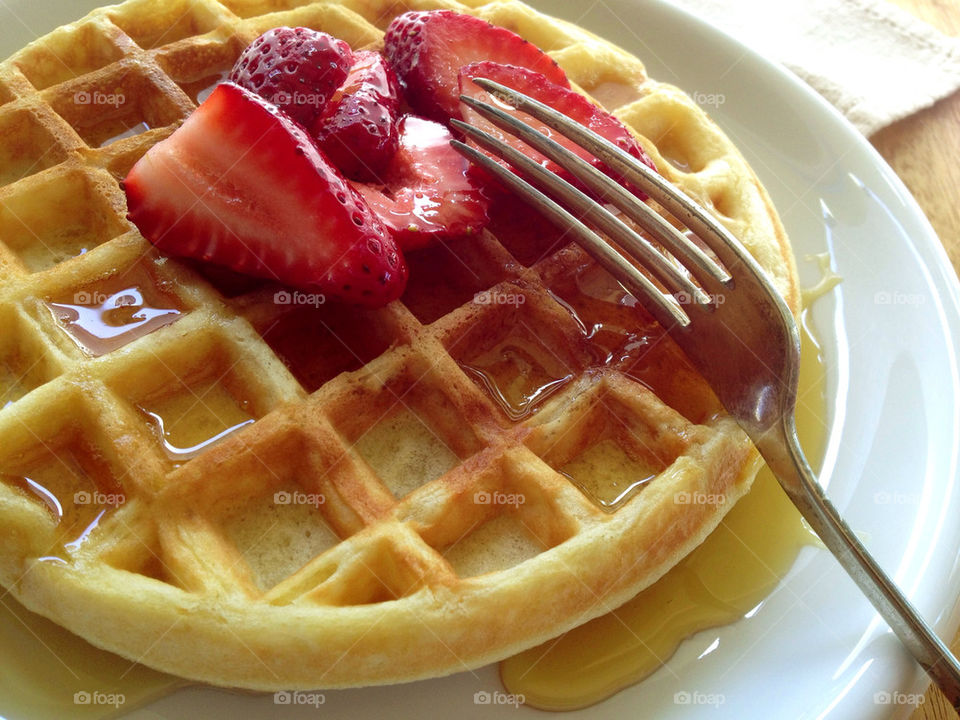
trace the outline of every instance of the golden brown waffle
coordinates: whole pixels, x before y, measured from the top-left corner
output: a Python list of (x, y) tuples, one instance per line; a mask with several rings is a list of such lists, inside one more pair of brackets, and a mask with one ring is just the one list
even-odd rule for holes
[[(0, 65), (0, 551), (0, 582), (27, 606), (101, 646), (163, 670), (212, 683), (262, 689), (348, 686), (401, 681), (446, 674), (504, 657), (611, 609), (659, 577), (704, 538), (753, 479), (754, 451), (677, 350), (611, 279), (559, 234), (508, 203), (497, 206), (491, 229), (480, 238), (410, 254), (411, 283), (403, 299), (379, 311), (359, 311), (159, 256), (127, 221), (119, 180), (151, 145), (170, 134), (259, 32), (280, 25), (304, 25), (330, 32), (357, 48), (378, 46), (388, 21), (408, 5), (381, 0), (305, 3), (294, 0), (128, 0), (51, 33)], [(552, 54), (579, 86), (613, 109), (636, 130), (662, 173), (716, 210), (766, 267), (796, 309), (798, 292), (786, 237), (763, 189), (732, 144), (682, 92), (647, 79), (641, 62), (584, 31), (511, 1), (494, 3), (414, 2), (414, 10), (450, 6), (515, 30)]]

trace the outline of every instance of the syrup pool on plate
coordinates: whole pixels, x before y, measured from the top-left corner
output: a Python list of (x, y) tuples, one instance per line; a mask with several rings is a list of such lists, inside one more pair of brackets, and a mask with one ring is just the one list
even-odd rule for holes
[[(768, 469), (763, 467), (752, 487), (707, 539), (660, 580), (616, 610), (576, 628), (556, 639), (507, 659), (500, 664), (500, 675), (508, 692), (523, 696), (527, 704), (541, 709), (572, 710), (594, 704), (639, 681), (660, 667), (686, 638), (699, 631), (737, 621), (761, 604), (791, 567), (802, 546), (819, 543)], [(801, 324), (802, 352), (797, 420), (799, 438), (814, 469), (822, 460), (826, 439), (825, 370), (818, 345), (806, 321)]]
[(116, 655), (97, 649), (48, 620), (26, 610), (8, 594), (0, 591), (0, 644), (5, 649), (0, 655), (0, 716), (10, 720), (100, 720), (119, 715), (183, 685), (183, 681), (126, 660)]

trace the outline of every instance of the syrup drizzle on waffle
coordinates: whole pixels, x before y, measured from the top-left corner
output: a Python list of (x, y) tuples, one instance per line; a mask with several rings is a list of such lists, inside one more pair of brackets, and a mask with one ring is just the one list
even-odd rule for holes
[[(370, 0), (330, 3), (277, 0), (128, 0), (56, 31), (0, 64), (0, 436), (0, 523), (10, 540), (0, 547), (0, 581), (20, 599), (92, 639), (138, 660), (210, 682), (264, 689), (382, 683), (440, 674), (503, 656), (601, 612), (596, 589), (621, 602), (692, 547), (718, 514), (708, 507), (678, 508), (669, 491), (690, 485), (736, 497), (745, 492), (751, 449), (681, 354), (630, 299), (562, 235), (502, 202), (490, 230), (468, 241), (410, 254), (412, 281), (402, 299), (374, 312), (312, 302), (279, 288), (158, 255), (128, 222), (120, 180), (148, 148), (174, 131), (247, 44), (268, 27), (284, 24), (321, 28), (359, 48), (377, 46), (398, 5)], [(619, 115), (648, 139), (648, 150), (667, 176), (715, 208), (748, 246), (764, 250), (785, 289), (792, 278), (778, 223), (741, 157), (685, 96), (647, 79), (637, 59), (511, 2), (472, 9), (548, 48), (579, 86), (628, 102)], [(570, 599), (555, 617), (520, 600), (535, 591)], [(115, 634), (117, 605), (88, 598), (113, 591), (136, 621)], [(612, 457), (630, 471), (632, 480), (586, 469)], [(443, 607), (470, 607), (469, 625)], [(251, 622), (221, 623), (225, 607)], [(501, 633), (505, 606), (520, 614)], [(367, 661), (375, 655), (398, 659), (374, 669)], [(438, 0), (417, 6), (468, 8)], [(263, 622), (290, 631), (263, 634)], [(409, 643), (414, 622), (422, 642)], [(659, 143), (676, 163), (662, 161)]]

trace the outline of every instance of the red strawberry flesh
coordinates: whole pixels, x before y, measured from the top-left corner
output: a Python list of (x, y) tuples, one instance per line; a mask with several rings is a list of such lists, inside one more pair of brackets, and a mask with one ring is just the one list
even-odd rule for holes
[(229, 80), (255, 93), (284, 110), (294, 119), (308, 127), (323, 110), (329, 99), (346, 78), (352, 62), (352, 52), (348, 44), (325, 33), (305, 28), (278, 27), (264, 33), (245, 49), (232, 69)]
[(569, 83), (564, 72), (555, 61), (534, 45), (507, 29), (495, 26), (481, 19), (447, 10), (404, 13), (393, 20), (386, 31), (384, 52), (397, 73), (411, 106), (419, 113), (440, 121), (460, 117), (458, 74), (461, 67), (473, 62), (486, 60), (526, 67), (542, 74), (551, 82), (569, 88)]
[[(526, 113), (518, 111), (493, 97), (473, 82), (472, 78), (487, 78), (538, 100), (598, 133), (654, 170), (655, 166), (640, 144), (623, 123), (575, 91), (554, 84), (541, 75), (528, 69), (491, 62), (478, 62), (463, 67), (460, 72), (460, 87), (462, 94), (493, 104), (539, 130), (611, 176), (620, 179), (601, 162), (585, 150)], [(510, 145), (550, 170), (570, 179), (569, 173), (520, 140), (498, 128), (471, 108), (463, 104), (463, 116), (466, 121)], [(630, 187), (634, 192), (645, 197), (638, 189)], [(508, 167), (505, 162), (495, 158)]]
[(354, 52), (354, 63), (344, 83), (335, 91), (326, 108), (313, 124), (311, 131), (322, 151), (347, 177), (357, 180), (375, 180), (396, 151), (398, 142), (397, 123), (400, 103), (399, 90), (395, 74), (379, 53), (368, 51)]
[(386, 169), (386, 187), (382, 189), (373, 185), (356, 186), (373, 210), (391, 231), (399, 246), (405, 251), (416, 249), (438, 242), (476, 234), (487, 224), (488, 199), (478, 178), (471, 172), (469, 163), (449, 145), (452, 136), (447, 128), (441, 124), (408, 114), (400, 122), (400, 147)]
[(303, 129), (265, 101), (233, 83), (222, 83), (172, 136), (154, 146), (136, 163), (124, 181), (130, 219), (150, 242), (166, 253), (209, 261), (242, 273), (263, 277), (306, 289), (316, 289), (337, 299), (370, 306), (382, 305), (398, 297), (404, 289), (407, 270), (393, 240), (375, 215), (339, 172), (324, 159)]

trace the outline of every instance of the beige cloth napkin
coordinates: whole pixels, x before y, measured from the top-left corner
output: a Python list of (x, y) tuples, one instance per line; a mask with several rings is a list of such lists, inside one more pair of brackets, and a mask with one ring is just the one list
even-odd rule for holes
[(960, 38), (948, 37), (886, 0), (671, 0), (677, 5), (699, 16), (770, 58), (782, 63), (818, 91), (866, 135), (930, 105), (960, 87)]

